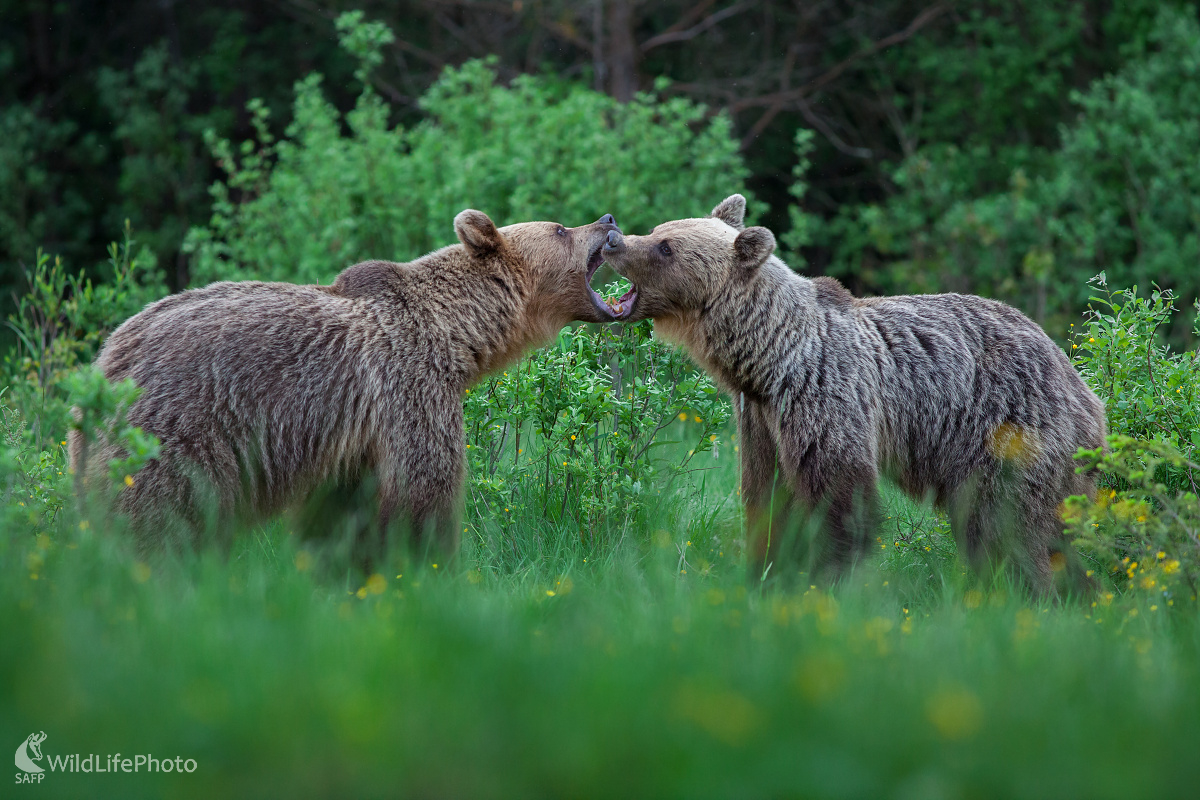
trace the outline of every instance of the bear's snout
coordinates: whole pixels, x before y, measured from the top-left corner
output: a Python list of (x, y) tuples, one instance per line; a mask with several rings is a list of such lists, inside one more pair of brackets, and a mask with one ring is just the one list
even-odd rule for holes
[(616, 230), (610, 230), (606, 235), (603, 247), (605, 253), (615, 252), (624, 249), (624, 240), (622, 234)]
[(597, 222), (598, 224), (605, 225), (616, 225), (615, 219), (611, 213), (605, 213)]

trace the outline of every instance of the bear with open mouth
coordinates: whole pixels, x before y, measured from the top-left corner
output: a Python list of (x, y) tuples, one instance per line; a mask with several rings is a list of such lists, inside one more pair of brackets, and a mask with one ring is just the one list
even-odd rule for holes
[[(408, 263), (368, 261), (347, 268), (328, 286), (249, 281), (216, 283), (161, 299), (121, 325), (107, 340), (95, 362), (111, 382), (131, 378), (143, 391), (128, 413), (128, 422), (159, 437), (162, 451), (117, 495), (116, 510), (128, 516), (142, 548), (195, 542), (206, 529), (227, 530), (235, 517), (259, 518), (294, 504), (330, 481), (354, 482), (369, 475), (377, 487), (378, 533), (394, 521), (410, 525), (420, 549), (449, 555), (457, 551), (460, 495), (464, 474), (463, 392), (483, 375), (499, 370), (549, 341), (570, 321), (610, 322), (621, 316), (588, 285), (601, 262), (605, 236), (619, 229), (610, 213), (591, 224), (571, 229), (554, 222), (529, 222), (497, 228), (485, 213), (465, 209), (453, 220), (458, 242)], [(115, 442), (89, 441), (77, 430), (70, 434), (69, 456), (82, 490), (105, 485), (108, 462), (125, 455)], [(378, 554), (383, 537), (368, 535), (363, 552)]]
[(830, 277), (801, 277), (774, 255), (775, 237), (767, 228), (744, 226), (745, 199), (735, 194), (718, 205), (709, 217), (664, 222), (643, 237), (608, 232), (602, 254), (611, 266), (634, 284), (621, 320), (655, 319), (655, 333), (679, 344), (734, 397), (752, 570), (763, 570), (781, 557), (798, 519), (819, 515), (823, 533), (814, 563), (839, 570), (871, 543), (879, 526), (878, 477), (887, 476), (913, 497), (930, 497), (947, 512), (963, 553), (981, 571), (1001, 558), (1010, 558), (1029, 585), (1047, 591), (1065, 566), (1077, 580), (1078, 564), (1064, 538), (1059, 506), (1067, 495), (1095, 495), (1095, 477), (1076, 473), (1073, 456), (1079, 449), (1105, 446), (1105, 407), (1080, 377), (1063, 351), (1031, 320), (1005, 303), (963, 294), (856, 298)]

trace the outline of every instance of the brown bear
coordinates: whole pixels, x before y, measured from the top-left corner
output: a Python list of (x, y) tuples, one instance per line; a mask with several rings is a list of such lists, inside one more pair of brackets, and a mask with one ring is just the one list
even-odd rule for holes
[[(879, 521), (878, 477), (886, 475), (914, 497), (929, 497), (947, 510), (962, 551), (977, 568), (1009, 555), (1032, 586), (1046, 590), (1069, 553), (1059, 515), (1060, 502), (1070, 494), (1094, 494), (1094, 478), (1076, 473), (1073, 455), (1080, 449), (1105, 445), (1105, 409), (1059, 348), (1032, 320), (1002, 302), (961, 294), (856, 298), (831, 277), (804, 278), (774, 256), (775, 238), (765, 227), (744, 228), (745, 198), (735, 194), (716, 206), (710, 217), (664, 222), (643, 237), (609, 233), (603, 257), (635, 286), (623, 300), (620, 316), (631, 321), (653, 317), (656, 333), (679, 344), (733, 396), (742, 464), (742, 490), (753, 569), (761, 570), (779, 557), (787, 510), (800, 511), (790, 518), (823, 519), (817, 566), (843, 567), (872, 539)], [(1001, 547), (1011, 537), (1017, 547)]]
[[(590, 287), (606, 234), (619, 230), (609, 213), (590, 225), (568, 228), (553, 222), (529, 222), (498, 229), (484, 212), (465, 209), (453, 221), (459, 242), (407, 263), (369, 261), (349, 267), (329, 286), (255, 282), (221, 282), (167, 297), (128, 320), (109, 337), (95, 362), (111, 382), (131, 377), (142, 390), (127, 420), (161, 439), (161, 451), (118, 496), (116, 509), (129, 516), (141, 546), (194, 542), (205, 525), (226, 528), (233, 517), (261, 517), (280, 510), (333, 481), (355, 481), (370, 475), (377, 489), (379, 531), (395, 520), (410, 524), (422, 549), (452, 554), (457, 549), (459, 496), (464, 474), (463, 392), (483, 374), (496, 371), (550, 340), (570, 321), (610, 322), (614, 312)], [(109, 461), (124, 454), (112, 443), (88, 443), (75, 431), (69, 448), (72, 467), (97, 487)]]

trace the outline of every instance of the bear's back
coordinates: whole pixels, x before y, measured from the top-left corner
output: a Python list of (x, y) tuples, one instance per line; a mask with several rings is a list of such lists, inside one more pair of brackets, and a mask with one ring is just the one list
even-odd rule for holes
[(131, 377), (145, 388), (161, 380), (179, 380), (188, 373), (217, 367), (248, 373), (272, 374), (304, 354), (320, 356), (318, 342), (333, 343), (353, 332), (362, 335), (368, 326), (354, 323), (354, 311), (349, 302), (311, 286), (247, 281), (243, 282), (222, 282), (172, 295), (148, 306), (112, 332), (96, 361), (111, 381)]
[(249, 282), (215, 284), (164, 299), (127, 321), (110, 336), (96, 362), (110, 380), (133, 379), (143, 392), (129, 413), (129, 422), (155, 434), (175, 453), (196, 463), (215, 480), (220, 474), (235, 475), (247, 458), (280, 475), (330, 469), (329, 458), (341, 463), (367, 444), (378, 414), (385, 413), (393, 353), (406, 349), (394, 331), (380, 324), (363, 304), (331, 295), (317, 287)]
[(888, 427), (893, 438), (889, 450), (910, 464), (936, 464), (950, 474), (969, 474), (987, 455), (988, 436), (1001, 423), (1036, 432), (1048, 458), (1068, 461), (1078, 447), (1100, 447), (1104, 440), (1104, 409), (1062, 351), (1036, 323), (1016, 309), (1001, 302), (970, 295), (944, 294), (885, 297), (859, 301), (860, 313), (879, 338), (873, 342), (885, 367), (882, 383)]
[(1051, 388), (1069, 394), (1090, 393), (1064, 353), (1036, 323), (1014, 307), (1001, 302), (972, 295), (940, 294), (884, 297), (860, 301), (862, 313), (878, 331), (889, 354), (900, 370), (923, 373), (939, 383), (943, 392), (962, 392), (961, 402), (975, 402), (990, 391), (1022, 391), (1034, 388)]

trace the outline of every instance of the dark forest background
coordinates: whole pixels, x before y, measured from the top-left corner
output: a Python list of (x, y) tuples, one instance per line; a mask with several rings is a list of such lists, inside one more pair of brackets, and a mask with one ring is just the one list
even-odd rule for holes
[[(1181, 293), (1186, 308), (1197, 295), (1200, 209), (1200, 133), (1195, 116), (1200, 40), (1194, 7), (1153, 0), (990, 2), (700, 0), (557, 2), (226, 0), (190, 4), (166, 0), (0, 0), (0, 291), (18, 291), (39, 246), (77, 267), (91, 267), (128, 221), (172, 289), (192, 280), (184, 239), (190, 227), (207, 225), (213, 208), (209, 187), (223, 178), (210, 143), (255, 136), (249, 101), (261, 97), (273, 134), (282, 136), (294, 114), (295, 82), (319, 71), (325, 98), (346, 113), (361, 93), (356, 60), (340, 45), (334, 19), (354, 8), (394, 32), (368, 78), (394, 125), (414, 126), (427, 114), (419, 100), (447, 68), (490, 55), (501, 84), (530, 73), (604, 92), (621, 103), (649, 91), (659, 103), (683, 96), (729, 118), (757, 220), (781, 234), (796, 269), (838, 276), (857, 293), (968, 290), (1013, 301), (1061, 338), (1066, 321), (1087, 299), (1086, 279), (1105, 269), (1118, 285), (1157, 283)], [(1191, 321), (1181, 319), (1174, 335), (1187, 339)]]

